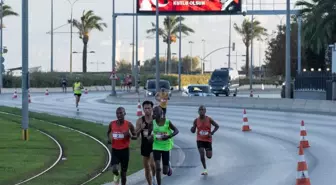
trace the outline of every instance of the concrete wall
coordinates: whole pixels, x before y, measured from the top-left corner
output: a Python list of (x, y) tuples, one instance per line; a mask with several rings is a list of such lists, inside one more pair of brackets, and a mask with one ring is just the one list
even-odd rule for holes
[(324, 91), (307, 91), (301, 90), (298, 90), (294, 91), (294, 99), (299, 99), (316, 100), (326, 100), (326, 92)]

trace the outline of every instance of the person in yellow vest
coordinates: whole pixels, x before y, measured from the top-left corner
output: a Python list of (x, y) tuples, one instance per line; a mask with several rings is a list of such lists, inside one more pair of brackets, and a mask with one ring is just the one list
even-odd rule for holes
[(164, 88), (161, 88), (161, 92), (159, 92), (155, 95), (155, 99), (159, 102), (159, 106), (161, 107), (163, 114), (163, 118), (165, 118), (167, 110), (167, 104), (169, 99), (169, 95), (165, 90)]
[(73, 86), (74, 95), (76, 99), (76, 106), (78, 112), (79, 110), (78, 106), (82, 92), (83, 86), (79, 79), (79, 77), (76, 77), (76, 81)]

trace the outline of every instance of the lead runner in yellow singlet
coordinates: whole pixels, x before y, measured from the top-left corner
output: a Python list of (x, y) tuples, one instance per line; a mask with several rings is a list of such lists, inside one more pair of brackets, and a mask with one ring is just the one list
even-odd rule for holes
[(76, 99), (76, 103), (75, 103), (77, 111), (79, 111), (78, 105), (79, 105), (80, 98), (82, 93), (83, 86), (79, 79), (79, 77), (76, 77), (76, 81), (73, 85), (73, 89), (75, 98)]

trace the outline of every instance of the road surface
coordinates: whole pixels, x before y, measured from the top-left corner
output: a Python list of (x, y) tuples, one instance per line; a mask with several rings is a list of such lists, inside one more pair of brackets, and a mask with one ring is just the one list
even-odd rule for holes
[[(217, 185), (295, 185), (296, 173), (300, 125), (300, 120), (305, 120), (309, 140), (311, 147), (305, 150), (305, 154), (308, 165), (310, 178), (313, 185), (330, 185), (335, 184), (334, 176), (336, 172), (336, 161), (335, 157), (336, 149), (336, 117), (307, 114), (277, 112), (254, 110), (247, 110), (247, 114), (252, 131), (248, 133), (241, 132), (243, 110), (207, 107), (207, 114), (219, 123), (221, 129), (213, 136), (214, 140), (213, 146), (214, 154), (212, 160), (207, 160), (209, 175), (205, 177), (201, 176), (202, 169), (196, 147), (195, 136), (190, 133), (190, 127), (197, 114), (197, 107), (169, 106), (167, 116), (180, 130), (180, 134), (176, 136), (175, 143), (182, 148), (185, 154), (185, 159), (181, 166), (176, 168), (172, 176), (164, 178), (163, 185), (175, 185), (179, 184), (188, 185), (202, 185), (206, 184)], [(80, 118), (100, 122), (106, 124), (115, 117), (115, 110), (118, 105), (104, 104), (96, 101), (105, 97), (106, 93), (95, 93), (83, 94), (80, 106), (80, 112), (76, 113), (73, 95), (57, 93), (46, 96), (39, 94), (31, 94), (32, 100), (30, 110)], [(21, 98), (12, 100), (10, 94), (0, 96), (0, 104), (10, 106), (21, 107)], [(135, 101), (134, 106), (126, 105), (127, 118), (135, 123), (137, 105)], [(177, 159), (173, 159), (173, 164)]]

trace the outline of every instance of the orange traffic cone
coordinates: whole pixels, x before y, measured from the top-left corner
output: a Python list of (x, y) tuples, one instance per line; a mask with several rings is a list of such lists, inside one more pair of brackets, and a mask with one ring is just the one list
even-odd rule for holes
[(300, 146), (302, 146), (304, 148), (309, 148), (310, 146), (308, 141), (306, 137), (307, 137), (307, 133), (305, 127), (304, 121), (302, 119), (301, 123), (300, 134), (301, 139), (300, 142)]
[(16, 88), (13, 94), (12, 99), (16, 99), (18, 96), (17, 95), (17, 91)]
[(85, 88), (85, 92), (83, 93), (88, 94), (88, 92), (87, 88)]
[(243, 114), (243, 120), (242, 131), (251, 131), (251, 130), (248, 123), (248, 119), (246, 113), (246, 109), (244, 109)]
[(138, 100), (137, 111), (136, 115), (139, 117), (140, 117), (144, 114), (142, 114), (142, 110), (140, 102), (140, 100)]
[(49, 96), (48, 88), (47, 88), (45, 92), (46, 97), (48, 94)]
[(306, 161), (305, 162), (304, 150), (302, 146), (300, 146), (299, 149), (299, 158), (297, 166), (297, 170), (296, 185), (310, 185), (310, 179), (308, 173), (308, 167)]

